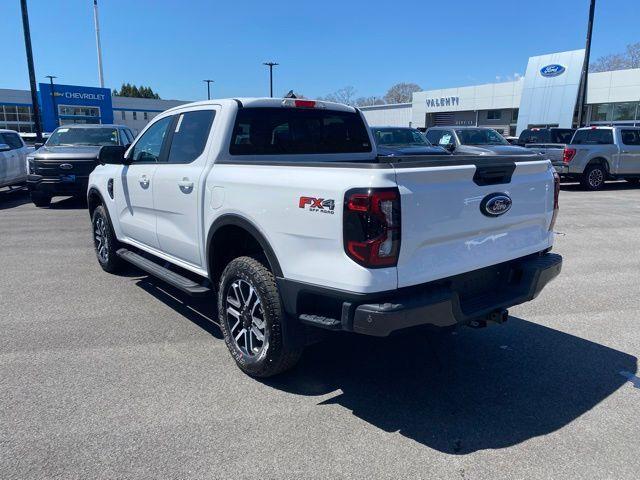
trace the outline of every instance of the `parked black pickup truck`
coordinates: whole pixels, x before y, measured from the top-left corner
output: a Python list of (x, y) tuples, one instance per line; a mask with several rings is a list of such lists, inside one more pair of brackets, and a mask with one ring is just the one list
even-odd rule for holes
[(45, 144), (27, 157), (28, 168), (27, 183), (33, 203), (38, 207), (48, 207), (53, 196), (77, 196), (85, 199), (89, 175), (97, 164), (98, 153), (103, 145), (117, 145), (128, 146), (133, 140), (134, 136), (129, 128), (121, 125), (104, 125), (100, 124), (92, 125), (83, 124), (61, 126), (52, 133)]

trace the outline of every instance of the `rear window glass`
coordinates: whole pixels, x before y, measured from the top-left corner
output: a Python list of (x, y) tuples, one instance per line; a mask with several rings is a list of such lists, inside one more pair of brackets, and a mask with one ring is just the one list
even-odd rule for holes
[(608, 129), (590, 129), (586, 130), (577, 130), (570, 144), (613, 144), (613, 139), (612, 130)]
[(242, 108), (238, 110), (229, 152), (233, 155), (321, 154), (370, 152), (372, 148), (366, 127), (358, 113), (315, 109), (277, 107), (275, 108)]
[(574, 133), (574, 130), (556, 130), (552, 132), (554, 136), (553, 143), (559, 143), (568, 144), (571, 140)]

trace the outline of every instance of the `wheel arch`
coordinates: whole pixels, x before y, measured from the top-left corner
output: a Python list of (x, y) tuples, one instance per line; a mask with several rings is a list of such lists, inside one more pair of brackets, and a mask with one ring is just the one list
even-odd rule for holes
[[(282, 277), (283, 275), (279, 262), (272, 247), (265, 237), (253, 223), (240, 215), (232, 214), (225, 214), (214, 221), (207, 234), (206, 251), (206, 256), (209, 278), (215, 285), (228, 260), (236, 252), (243, 253), (243, 247), (237, 242), (231, 243), (231, 240), (237, 240), (239, 235), (247, 246), (246, 242), (255, 242), (255, 245), (249, 245), (249, 248), (258, 246), (264, 254), (271, 270), (276, 277)], [(217, 255), (216, 250), (220, 248), (232, 248)]]
[(106, 205), (104, 199), (98, 189), (92, 186), (88, 191), (87, 196), (87, 204), (90, 217), (91, 219), (96, 208), (100, 205)]
[(588, 161), (586, 167), (585, 165), (585, 170), (591, 165), (603, 165), (606, 171), (608, 175), (609, 174), (611, 170), (610, 168), (609, 161), (607, 158), (600, 156), (596, 156)]

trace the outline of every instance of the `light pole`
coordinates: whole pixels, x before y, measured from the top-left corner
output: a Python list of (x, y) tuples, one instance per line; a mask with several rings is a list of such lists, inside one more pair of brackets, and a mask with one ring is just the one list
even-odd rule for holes
[(104, 88), (104, 81), (103, 72), (102, 57), (100, 35), (100, 31), (98, 13), (98, 9), (97, 0), (93, 0), (94, 18), (94, 22), (96, 42), (97, 53), (98, 61), (98, 65), (99, 83), (101, 88)]
[(58, 114), (56, 104), (53, 79), (57, 78), (56, 76), (48, 75), (47, 74), (46, 78), (49, 78), (50, 81), (51, 97), (52, 104), (54, 117), (55, 127), (57, 128), (59, 125)]
[(269, 67), (270, 81), (270, 97), (273, 97), (273, 67), (279, 65), (279, 63), (273, 62), (265, 62), (262, 64)]
[(588, 24), (585, 51), (585, 57), (581, 74), (578, 98), (577, 113), (577, 124), (578, 128), (583, 126), (583, 118), (584, 110), (587, 94), (587, 85), (589, 65), (592, 34), (596, 0), (590, 0), (590, 6)]
[(32, 51), (27, 5), (26, 0), (21, 0), (21, 5), (24, 37), (26, 53), (28, 68), (32, 108), (36, 133), (36, 140), (38, 143), (42, 142), (42, 128), (35, 78), (35, 72)]
[(210, 94), (210, 84), (215, 82), (213, 81), (215, 80), (205, 79), (207, 80), (203, 80), (203, 82), (207, 83), (207, 99), (209, 100), (211, 99)]

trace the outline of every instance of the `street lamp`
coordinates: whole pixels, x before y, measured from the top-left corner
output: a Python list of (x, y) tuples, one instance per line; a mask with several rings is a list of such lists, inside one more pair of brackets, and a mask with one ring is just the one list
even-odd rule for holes
[(56, 103), (55, 96), (53, 79), (57, 78), (56, 76), (48, 75), (47, 74), (46, 78), (49, 78), (50, 82), (51, 94), (52, 105), (53, 107), (54, 118), (56, 129), (58, 125), (59, 127), (59, 121)]
[(213, 81), (215, 80), (205, 79), (207, 80), (203, 80), (203, 82), (207, 83), (207, 99), (210, 100), (210, 84), (215, 82)]
[(583, 127), (583, 120), (585, 105), (587, 98), (587, 92), (588, 74), (590, 58), (591, 43), (595, 9), (596, 4), (596, 0), (590, 0), (590, 5), (587, 29), (587, 32), (585, 48), (585, 56), (582, 69), (579, 88), (577, 111), (577, 124), (578, 128)]
[(273, 97), (273, 67), (279, 65), (279, 63), (273, 62), (265, 62), (262, 64), (269, 67), (270, 79), (270, 97)]
[(21, 4), (23, 27), (25, 46), (28, 68), (29, 80), (33, 114), (36, 133), (36, 142), (42, 142), (42, 128), (35, 79), (35, 72), (32, 51), (29, 22), (28, 17), (28, 12), (26, 0), (21, 0)]

